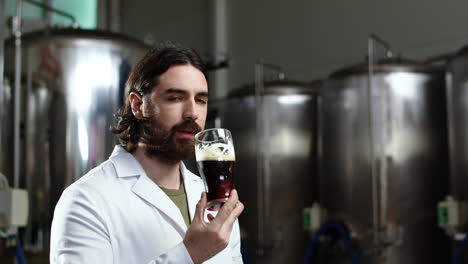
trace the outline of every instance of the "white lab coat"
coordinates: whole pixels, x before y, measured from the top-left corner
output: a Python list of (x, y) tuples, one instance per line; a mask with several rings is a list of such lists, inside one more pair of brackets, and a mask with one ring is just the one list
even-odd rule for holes
[[(50, 263), (56, 264), (146, 264), (193, 263), (189, 254), (182, 242), (187, 228), (179, 209), (161, 189), (148, 177), (141, 166), (134, 157), (120, 146), (116, 146), (109, 160), (92, 170), (67, 188), (63, 193), (55, 209), (51, 233), (51, 240)], [(204, 263), (217, 263), (221, 264), (236, 263), (242, 263), (242, 258), (240, 252), (240, 236), (237, 220), (234, 225), (229, 244), (225, 249)], [(204, 187), (202, 180), (185, 168), (182, 163), (181, 170), (185, 185), (190, 216), (193, 220), (196, 205), (200, 198)]]

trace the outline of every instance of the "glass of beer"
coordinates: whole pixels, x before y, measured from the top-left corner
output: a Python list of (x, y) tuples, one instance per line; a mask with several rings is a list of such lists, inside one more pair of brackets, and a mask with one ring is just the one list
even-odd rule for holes
[(221, 204), (225, 202), (229, 198), (231, 191), (234, 187), (233, 174), (235, 167), (235, 154), (231, 132), (229, 130), (221, 128), (214, 128), (201, 131), (195, 135), (195, 154), (199, 172), (204, 182), (208, 200), (208, 205)]

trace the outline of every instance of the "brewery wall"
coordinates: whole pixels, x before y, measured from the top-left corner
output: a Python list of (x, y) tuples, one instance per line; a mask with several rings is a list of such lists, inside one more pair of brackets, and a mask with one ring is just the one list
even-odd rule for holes
[[(226, 23), (227, 45), (232, 64), (228, 71), (229, 89), (233, 90), (244, 84), (250, 83), (254, 77), (253, 64), (260, 58), (283, 66), (290, 78), (300, 80), (308, 80), (326, 77), (330, 72), (345, 65), (355, 63), (365, 58), (367, 38), (370, 33), (375, 33), (392, 43), (396, 53), (407, 57), (419, 59), (457, 50), (468, 42), (468, 34), (465, 29), (466, 19), (464, 11), (468, 9), (468, 2), (452, 0), (381, 1), (365, 0), (341, 1), (316, 1), (294, 0), (290, 1), (272, 0), (238, 0), (234, 1), (224, 0), (227, 6)], [(213, 2), (221, 0), (179, 1), (160, 1), (141, 0), (137, 1), (125, 1), (122, 13), (123, 32), (136, 37), (141, 38), (150, 33), (158, 39), (169, 39), (184, 42), (210, 54), (212, 47), (213, 32), (210, 26)], [(146, 20), (132, 19), (136, 15), (149, 18)], [(152, 22), (151, 26), (147, 26), (148, 20)]]
[[(138, 1), (121, 1), (122, 8), (121, 13), (121, 31), (126, 34), (152, 42), (164, 40), (170, 40), (176, 42), (183, 43), (205, 53), (209, 52), (210, 27), (209, 29), (211, 1), (207, 0), (195, 1), (175, 0), (177, 1), (162, 1), (140, 0)], [(138, 17), (142, 19), (134, 19)], [(186, 25), (190, 25), (189, 29)]]

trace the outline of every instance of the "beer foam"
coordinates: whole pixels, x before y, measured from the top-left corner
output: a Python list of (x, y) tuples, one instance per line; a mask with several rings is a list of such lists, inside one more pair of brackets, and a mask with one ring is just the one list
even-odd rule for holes
[(222, 160), (235, 161), (235, 155), (234, 148), (232, 145), (221, 143), (214, 143), (209, 146), (202, 149), (201, 150), (198, 146), (196, 149), (196, 157), (197, 161), (214, 160)]

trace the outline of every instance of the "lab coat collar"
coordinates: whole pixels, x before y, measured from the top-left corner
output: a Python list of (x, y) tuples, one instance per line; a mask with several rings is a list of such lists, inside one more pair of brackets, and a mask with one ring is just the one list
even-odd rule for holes
[[(134, 193), (155, 207), (168, 216), (172, 220), (173, 220), (182, 236), (186, 232), (187, 227), (179, 209), (157, 184), (152, 181), (146, 174), (143, 168), (132, 155), (120, 146), (116, 146), (110, 158), (116, 169), (118, 177), (124, 177), (137, 176), (138, 178), (135, 183), (131, 188)], [(196, 176), (186, 169), (182, 161), (179, 168), (184, 181), (188, 203), (190, 218), (193, 219), (194, 213), (196, 208), (196, 204), (200, 198), (200, 194), (202, 190), (197, 190), (193, 181), (202, 180), (197, 176)]]
[(109, 159), (110, 159), (114, 166), (115, 166), (118, 177), (128, 177), (133, 176), (146, 175), (145, 171), (138, 161), (134, 158), (132, 154), (127, 151), (120, 145), (116, 145)]

